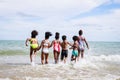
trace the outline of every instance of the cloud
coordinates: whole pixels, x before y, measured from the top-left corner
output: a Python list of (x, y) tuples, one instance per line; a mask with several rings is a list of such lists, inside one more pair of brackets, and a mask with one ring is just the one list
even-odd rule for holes
[[(16, 35), (22, 35), (22, 38), (22, 39), (29, 35), (28, 33), (32, 32), (31, 31), (31, 30), (36, 29), (40, 32), (42, 39), (45, 31), (51, 31), (54, 33), (57, 31), (61, 33), (61, 35), (64, 34), (68, 34), (66, 35), (72, 36), (75, 34), (77, 35), (78, 30), (82, 28), (85, 32), (85, 35), (91, 40), (98, 40), (96, 39), (100, 37), (96, 37), (94, 38), (88, 37), (93, 35), (96, 36), (101, 36), (100, 39), (103, 35), (105, 37), (109, 34), (114, 31), (118, 31), (120, 25), (119, 24), (120, 19), (119, 16), (120, 12), (119, 7), (119, 5), (113, 8), (106, 6), (104, 5), (108, 5), (114, 3), (116, 3), (113, 5), (119, 4), (119, 0), (113, 0), (113, 2), (110, 0), (33, 0), (1, 0), (0, 3), (0, 28), (2, 31), (0, 34), (2, 36), (6, 35), (6, 37), (12, 35), (14, 35), (16, 32)], [(20, 39), (21, 37), (16, 37), (16, 39)], [(104, 34), (100, 34), (101, 30)], [(120, 34), (119, 33), (119, 31), (117, 34), (113, 33), (116, 35)], [(103, 13), (103, 11), (105, 11), (108, 13)], [(94, 33), (92, 32), (93, 30), (94, 32)], [(80, 18), (79, 16), (80, 14)]]
[(10, 20), (11, 22), (18, 21), (31, 21), (29, 20), (34, 21), (38, 21), (39, 23), (41, 19), (44, 19), (40, 22), (42, 22), (42, 24), (46, 24), (49, 25), (53, 24), (54, 26), (54, 23), (60, 23), (58, 24), (66, 23), (66, 19), (68, 19), (73, 16), (83, 13), (87, 12), (95, 8), (96, 7), (109, 1), (110, 0), (89, 0), (91, 1), (85, 0), (58, 0), (60, 1), (56, 0), (34, 0), (36, 1), (30, 0), (5, 0), (4, 2), (0, 2), (0, 11), (1, 11), (0, 15), (5, 19), (9, 21)]
[[(71, 20), (72, 25), (77, 26), (75, 27), (80, 27), (86, 31), (87, 33), (85, 34), (89, 34), (86, 36), (90, 38), (90, 40), (96, 40), (100, 39), (101, 41), (101, 39), (106, 40), (112, 40), (117, 41), (115, 40), (120, 40), (120, 38), (117, 37), (118, 36), (120, 35), (119, 29), (120, 31), (120, 26), (119, 21), (120, 23), (120, 18), (119, 13), (120, 15), (120, 9), (111, 9), (109, 14), (96, 15), (83, 18), (82, 18)], [(92, 37), (92, 38), (88, 36), (95, 36), (94, 38)], [(115, 38), (116, 36), (117, 38)]]
[(120, 3), (120, 0), (114, 0), (115, 3)]
[(68, 15), (70, 16), (71, 14), (71, 16), (74, 15), (88, 11), (104, 3), (109, 0), (104, 1), (106, 0), (89, 0), (91, 1), (85, 0), (59, 0), (60, 1), (56, 0), (34, 0), (36, 1), (30, 0), (16, 0), (18, 1), (14, 0), (7, 0), (4, 2), (0, 3), (1, 7), (0, 8), (1, 12), (0, 14), (12, 16), (11, 15), (17, 14), (15, 13), (19, 12), (29, 14), (37, 16), (47, 17), (52, 16), (58, 16), (56, 17), (61, 16), (59, 17), (64, 16), (64, 17)]

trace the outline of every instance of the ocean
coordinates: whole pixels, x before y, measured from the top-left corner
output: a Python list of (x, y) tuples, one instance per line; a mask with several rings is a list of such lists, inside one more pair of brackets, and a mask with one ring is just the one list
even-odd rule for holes
[(40, 57), (41, 51), (38, 51), (35, 60), (35, 66), (33, 66), (30, 64), (29, 53), (29, 47), (26, 47), (25, 45), (25, 41), (9, 40), (1, 40), (0, 43), (0, 80), (120, 80), (120, 42), (88, 42), (90, 47), (90, 49), (89, 50), (85, 49), (84, 58), (79, 60), (78, 62), (74, 63), (70, 61), (71, 54), (71, 50), (69, 50), (69, 55), (67, 59), (67, 63), (65, 64), (59, 61), (59, 63), (58, 64), (54, 64), (53, 54), (52, 52), (52, 48), (50, 48), (49, 59), (49, 64), (41, 65), (41, 61)]

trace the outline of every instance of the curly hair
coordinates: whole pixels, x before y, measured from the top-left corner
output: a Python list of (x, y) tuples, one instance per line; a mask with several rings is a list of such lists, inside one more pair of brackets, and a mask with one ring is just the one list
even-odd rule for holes
[(78, 36), (73, 36), (72, 40), (73, 39), (75, 41), (79, 40), (78, 39)]
[(83, 33), (83, 31), (81, 30), (79, 30), (79, 35), (82, 35)]
[(31, 33), (31, 37), (33, 38), (37, 38), (36, 37), (38, 34), (39, 33), (35, 30), (34, 29)]
[(66, 38), (66, 35), (63, 35), (62, 38), (63, 41), (66, 40), (67, 36)]
[(55, 39), (59, 39), (59, 33), (57, 31), (55, 34)]
[(45, 39), (49, 39), (50, 36), (52, 36), (52, 33), (50, 32), (45, 32)]

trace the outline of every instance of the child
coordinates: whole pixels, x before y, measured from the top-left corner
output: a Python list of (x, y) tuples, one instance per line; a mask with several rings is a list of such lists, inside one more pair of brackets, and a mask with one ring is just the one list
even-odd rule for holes
[(78, 41), (78, 37), (77, 36), (73, 36), (73, 40), (74, 42), (72, 47), (73, 51), (72, 52), (71, 61), (75, 60), (75, 62), (76, 62), (78, 55), (78, 50), (79, 46)]
[(85, 38), (85, 37), (82, 36), (83, 32), (82, 30), (79, 30), (79, 35), (78, 39), (79, 37), (78, 43), (79, 41), (79, 52), (78, 56), (79, 54), (79, 58), (81, 53), (81, 58), (85, 57), (84, 56), (84, 51), (85, 47), (84, 43), (86, 43), (87, 48), (89, 49), (88, 43), (87, 42)]
[(68, 44), (71, 45), (66, 39), (66, 36), (64, 34), (62, 37), (63, 42), (61, 44), (62, 49), (61, 54), (61, 61), (65, 60), (64, 61), (65, 64), (66, 62), (66, 60), (68, 56)]
[(38, 34), (39, 33), (35, 30), (34, 29), (31, 33), (31, 38), (27, 38), (25, 43), (27, 47), (29, 45), (27, 44), (29, 40), (30, 44), (30, 60), (32, 65), (34, 65), (34, 59), (36, 55), (36, 53), (38, 46), (38, 39), (37, 41), (36, 37)]
[(52, 36), (51, 32), (45, 32), (45, 38), (46, 39), (42, 40), (41, 44), (38, 49), (38, 51), (41, 47), (42, 48), (41, 57), (41, 63), (44, 64), (44, 57), (45, 59), (45, 64), (48, 64), (48, 60), (49, 52), (50, 44), (49, 37)]
[(60, 47), (59, 34), (57, 31), (55, 34), (55, 40), (53, 40), (51, 46), (53, 45), (53, 50), (55, 63), (59, 63), (58, 62), (60, 51)]

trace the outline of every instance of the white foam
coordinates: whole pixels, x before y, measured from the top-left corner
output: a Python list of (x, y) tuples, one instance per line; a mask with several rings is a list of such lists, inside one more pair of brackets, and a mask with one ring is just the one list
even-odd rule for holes
[(38, 78), (26, 77), (25, 80), (49, 80), (49, 78)]
[(10, 80), (12, 79), (6, 78), (0, 78), (0, 80)]
[(31, 64), (34, 68), (35, 65), (35, 62), (31, 62)]
[(25, 80), (64, 80), (60, 77), (58, 76), (57, 75), (55, 79), (49, 77), (49, 78), (45, 77), (39, 78), (41, 77), (32, 78), (34, 77), (25, 77)]

